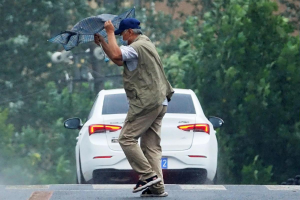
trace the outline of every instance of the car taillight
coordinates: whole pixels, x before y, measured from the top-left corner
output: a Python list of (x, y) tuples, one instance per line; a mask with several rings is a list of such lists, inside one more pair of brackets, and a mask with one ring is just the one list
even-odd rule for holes
[(89, 135), (96, 133), (103, 133), (107, 131), (112, 132), (120, 130), (122, 128), (121, 126), (111, 125), (97, 124), (99, 125), (90, 125), (89, 128)]
[(181, 125), (177, 127), (182, 130), (187, 131), (193, 130), (195, 132), (204, 132), (208, 134), (209, 134), (209, 125), (207, 124), (190, 124), (186, 125)]

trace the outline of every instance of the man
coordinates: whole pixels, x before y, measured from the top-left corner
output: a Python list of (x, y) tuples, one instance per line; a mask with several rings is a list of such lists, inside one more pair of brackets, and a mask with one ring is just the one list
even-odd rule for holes
[[(145, 189), (140, 196), (145, 197), (164, 197), (169, 195), (164, 189), (163, 176), (161, 166), (162, 149), (160, 145), (161, 123), (167, 109), (168, 102), (174, 92), (165, 75), (161, 61), (155, 47), (148, 37), (141, 33), (139, 20), (132, 18), (121, 20), (119, 28), (116, 32), (111, 21), (107, 21), (104, 26), (107, 33), (108, 43), (98, 34), (95, 35), (95, 43), (99, 45), (101, 44), (103, 49), (109, 58), (116, 64), (124, 67), (123, 76), (124, 87), (129, 103), (129, 110), (121, 132), (119, 138), (119, 143), (123, 150), (131, 166), (139, 175), (139, 180), (132, 192), (134, 193)], [(120, 35), (124, 46), (118, 47), (115, 35)], [(141, 138), (140, 147), (138, 144), (138, 138)]]

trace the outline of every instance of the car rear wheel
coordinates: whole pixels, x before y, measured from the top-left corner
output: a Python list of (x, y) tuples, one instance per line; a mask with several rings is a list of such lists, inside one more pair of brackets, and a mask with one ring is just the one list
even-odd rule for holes
[(213, 180), (213, 184), (216, 185), (217, 183), (217, 171)]
[(196, 184), (204, 184), (207, 179), (207, 177), (203, 175), (202, 175), (195, 177), (194, 182)]
[(124, 170), (106, 169), (99, 169), (93, 171), (93, 178), (94, 184), (125, 184), (136, 183), (138, 180), (138, 175), (132, 170)]
[[(87, 184), (87, 183), (84, 178), (82, 174), (81, 164), (80, 155), (79, 156), (79, 163), (80, 177), (79, 176), (80, 180), (80, 184)], [(76, 177), (77, 177), (76, 181), (77, 179), (77, 184), (79, 184), (79, 183), (78, 179), (79, 181), (78, 176), (76, 172)]]
[(195, 168), (193, 169), (189, 169), (175, 170), (169, 169), (171, 170), (163, 170), (164, 176), (164, 182), (168, 184), (204, 184), (207, 178), (207, 171), (204, 169)]

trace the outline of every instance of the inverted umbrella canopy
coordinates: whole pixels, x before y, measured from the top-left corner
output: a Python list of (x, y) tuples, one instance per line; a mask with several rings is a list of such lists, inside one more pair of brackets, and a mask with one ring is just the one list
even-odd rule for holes
[(62, 44), (65, 50), (68, 51), (82, 43), (86, 43), (92, 41), (94, 41), (94, 34), (98, 33), (104, 37), (105, 39), (107, 36), (106, 32), (104, 28), (104, 23), (109, 20), (111, 20), (113, 25), (114, 25), (115, 29), (118, 29), (121, 21), (124, 19), (129, 18), (134, 18), (135, 16), (135, 8), (133, 8), (121, 14), (122, 15), (103, 14), (96, 16), (86, 18), (77, 23), (70, 31), (65, 31), (55, 36), (48, 40), (49, 42)]

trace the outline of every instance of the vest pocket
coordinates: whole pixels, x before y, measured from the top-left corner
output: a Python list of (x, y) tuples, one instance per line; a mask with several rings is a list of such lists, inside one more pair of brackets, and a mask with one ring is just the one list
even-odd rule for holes
[(146, 69), (146, 65), (144, 64), (143, 63), (139, 69), (139, 73), (138, 76), (139, 82), (141, 87), (146, 87), (151, 88), (153, 83), (153, 81), (152, 74)]
[(131, 100), (138, 98), (137, 97), (137, 93), (135, 89), (127, 89), (126, 92), (127, 97)]

